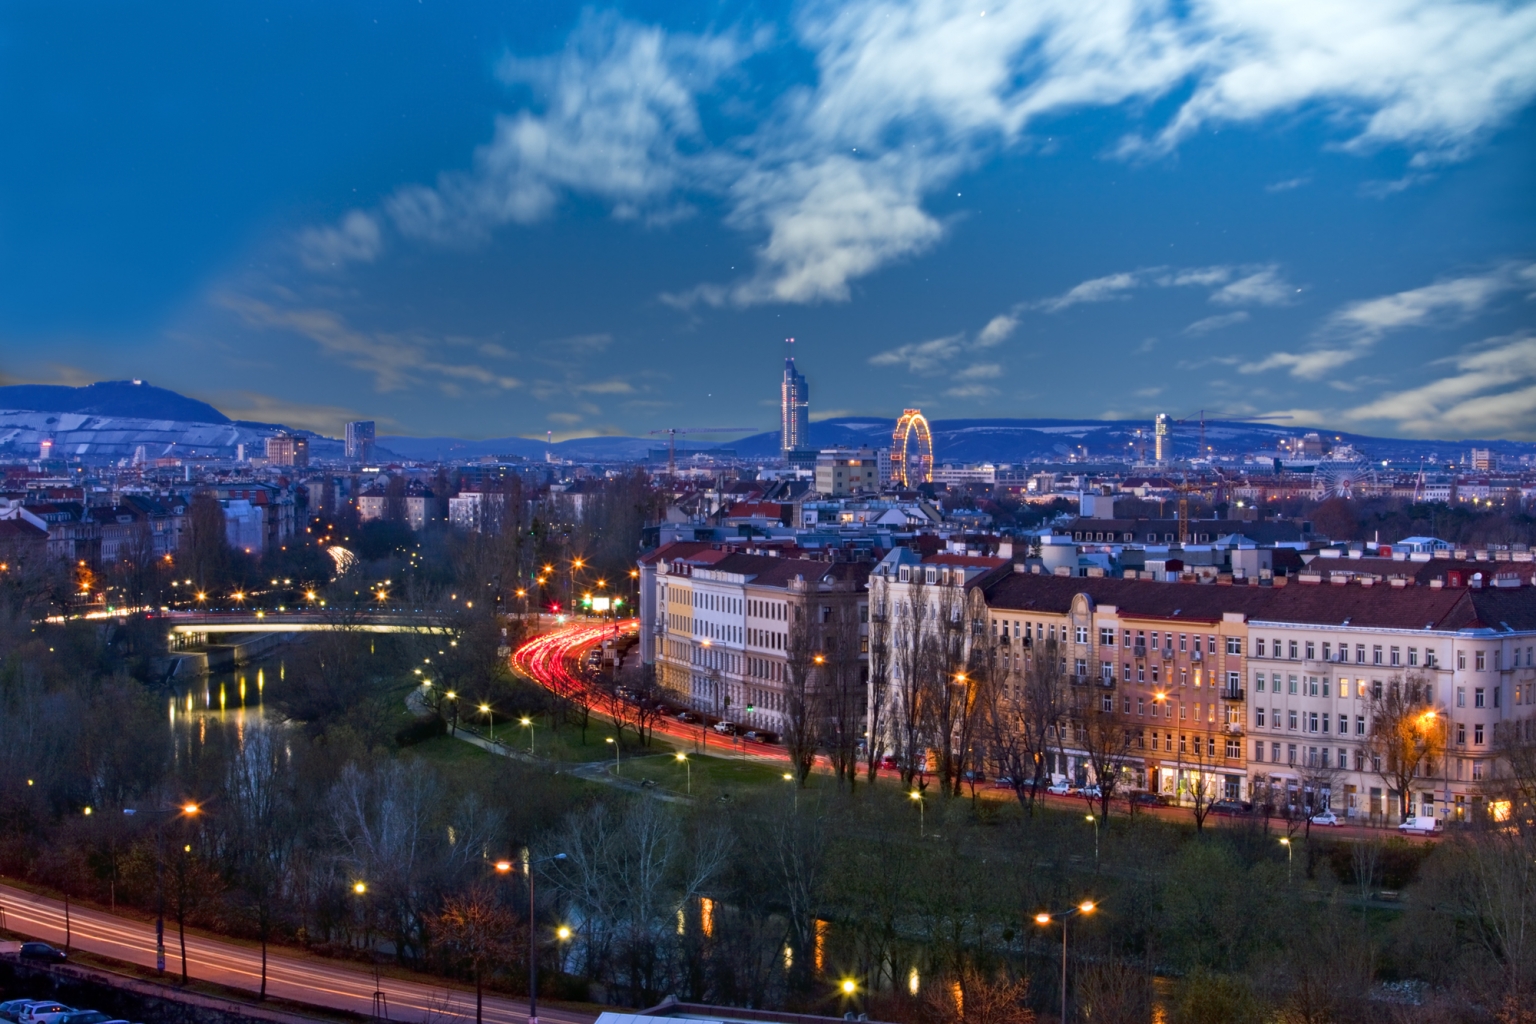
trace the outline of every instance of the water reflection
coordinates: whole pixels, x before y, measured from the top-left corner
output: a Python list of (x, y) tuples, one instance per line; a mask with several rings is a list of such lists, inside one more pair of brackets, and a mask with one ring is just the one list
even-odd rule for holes
[[(209, 743), (243, 749), (248, 729), (265, 727), (281, 721), (276, 716), (270, 717), (265, 703), (266, 669), (273, 668), (279, 681), (286, 677), (286, 665), (282, 656), (274, 655), (243, 666), (214, 673), (203, 679), (181, 683), (168, 700), (170, 725), (174, 739), (175, 758), (179, 762), (200, 760)], [(253, 675), (255, 687), (250, 686)]]

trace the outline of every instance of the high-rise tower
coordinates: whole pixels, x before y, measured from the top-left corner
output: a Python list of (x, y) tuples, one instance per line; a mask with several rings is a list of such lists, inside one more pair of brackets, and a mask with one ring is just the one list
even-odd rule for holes
[(1169, 435), (1169, 417), (1165, 414), (1160, 414), (1156, 417), (1155, 426), (1155, 461), (1160, 465), (1171, 457), (1171, 439)]
[[(781, 390), (781, 453), (787, 458), (791, 451), (807, 447), (809, 442), (808, 419), (808, 386), (804, 376), (797, 371), (793, 355), (785, 358), (785, 367)], [(794, 339), (786, 339), (786, 344), (793, 345)]]

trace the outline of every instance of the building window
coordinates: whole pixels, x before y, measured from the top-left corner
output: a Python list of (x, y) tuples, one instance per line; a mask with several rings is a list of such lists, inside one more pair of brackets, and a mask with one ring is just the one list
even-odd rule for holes
[(1480, 708), (1485, 707), (1485, 689), (1481, 687), (1474, 688), (1474, 707)]
[(1288, 729), (1292, 731), (1296, 730), (1298, 726), (1297, 711), (1293, 710), (1289, 710), (1287, 714)]
[(1265, 709), (1261, 707), (1255, 707), (1255, 726), (1261, 728), (1265, 726)]
[(1289, 655), (1290, 660), (1297, 660), (1299, 647), (1297, 641), (1291, 640), (1288, 645)]
[(1398, 666), (1401, 664), (1400, 655), (1400, 649), (1396, 646), (1392, 646), (1390, 649), (1390, 664), (1393, 666)]
[(1365, 645), (1357, 644), (1355, 648), (1355, 659), (1357, 664), (1365, 664)]
[(1298, 677), (1294, 675), (1290, 675), (1288, 678), (1288, 692), (1293, 695), (1298, 694)]
[(1106, 694), (1102, 696), (1101, 706), (1103, 713), (1113, 713), (1113, 699), (1111, 695)]
[(1484, 777), (1484, 761), (1475, 758), (1472, 762), (1472, 781), (1481, 781)]
[(1481, 723), (1474, 723), (1474, 745), (1482, 745), (1484, 742), (1484, 725)]
[[(1179, 734), (1179, 746), (1178, 748), (1180, 753), (1187, 753), (1187, 736), (1184, 734)], [(1198, 736), (1196, 739), (1198, 745)], [(1198, 748), (1196, 752), (1198, 753)]]
[(1258, 762), (1264, 761), (1264, 752), (1265, 744), (1261, 741), (1256, 741), (1254, 749), (1255, 753), (1254, 760)]
[(1265, 652), (1266, 644), (1264, 639), (1260, 638), (1255, 640), (1255, 657), (1265, 657)]
[(1456, 651), (1457, 665), (1457, 670), (1463, 671), (1467, 668), (1466, 659), (1466, 653), (1463, 651)]
[(1138, 716), (1144, 715), (1144, 707), (1145, 703), (1144, 698), (1138, 697), (1137, 700), (1137, 712)]
[(1437, 657), (1435, 651), (1431, 649), (1426, 649), (1425, 654), (1425, 665), (1428, 669), (1437, 667)]
[(1287, 744), (1287, 763), (1291, 765), (1295, 765), (1297, 756), (1297, 744)]
[(1318, 714), (1315, 712), (1311, 712), (1308, 717), (1308, 727), (1307, 731), (1315, 733), (1319, 731), (1318, 724)]
[(1456, 727), (1457, 737), (1456, 741), (1458, 745), (1466, 745), (1466, 728), (1465, 723), (1457, 723)]
[(1281, 709), (1275, 708), (1271, 712), (1271, 719), (1272, 727), (1278, 730), (1282, 727)]
[(1373, 645), (1372, 652), (1372, 663), (1376, 665), (1383, 665), (1383, 651), (1381, 645)]
[(1366, 735), (1366, 720), (1364, 716), (1357, 715), (1355, 720), (1356, 722), (1356, 735)]
[(1101, 628), (1099, 642), (1101, 646), (1115, 646), (1115, 630), (1112, 628)]
[(1484, 671), (1486, 668), (1486, 655), (1484, 651), (1479, 650), (1475, 652), (1475, 669), (1478, 671)]
[(1088, 644), (1088, 627), (1078, 626), (1075, 630), (1076, 643), (1082, 645)]
[(1255, 678), (1255, 693), (1262, 693), (1265, 689), (1265, 677), (1263, 673), (1256, 673)]
[(1457, 707), (1465, 707), (1465, 687), (1459, 686), (1456, 689), (1456, 700), (1455, 702)]
[(1316, 647), (1314, 641), (1307, 641), (1305, 644), (1305, 656), (1307, 661), (1315, 660), (1316, 656)]
[(1409, 667), (1416, 667), (1418, 664), (1418, 649), (1410, 646), (1407, 650), (1407, 663)]

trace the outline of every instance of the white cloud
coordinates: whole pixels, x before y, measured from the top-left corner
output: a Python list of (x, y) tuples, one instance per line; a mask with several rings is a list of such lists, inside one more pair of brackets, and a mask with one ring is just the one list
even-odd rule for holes
[(443, 353), (456, 347), (472, 347), (468, 342), (456, 343), (454, 339), (389, 332), (365, 332), (351, 326), (339, 313), (319, 307), (297, 308), (281, 307), (240, 294), (226, 293), (215, 300), (255, 329), (291, 332), (310, 339), (325, 352), (358, 369), (373, 374), (378, 392), (393, 392), (417, 385), (430, 378), (446, 395), (458, 394), (465, 383), (502, 390), (519, 389), (521, 381), (478, 364), (446, 361)]
[(957, 357), (965, 348), (965, 337), (962, 332), (920, 343), (912, 343), (872, 356), (868, 363), (878, 366), (906, 365), (910, 373), (923, 374), (936, 372)]
[(1299, 290), (1280, 276), (1276, 267), (1267, 267), (1228, 283), (1211, 295), (1210, 300), (1218, 304), (1231, 306), (1246, 305), (1280, 305), (1292, 300)]
[(1353, 334), (1374, 339), (1391, 330), (1463, 319), (1479, 313), (1495, 299), (1513, 290), (1529, 287), (1536, 282), (1536, 263), (1507, 263), (1488, 272), (1446, 280), (1422, 287), (1352, 304), (1335, 313), (1330, 325), (1340, 333)]
[(946, 389), (944, 396), (957, 399), (980, 399), (990, 397), (997, 394), (997, 389), (990, 386), (979, 384), (966, 384)]
[(955, 375), (956, 381), (972, 381), (994, 379), (1002, 376), (1003, 370), (999, 363), (979, 363), (965, 368)]
[(1525, 333), (1493, 339), (1437, 363), (1449, 370), (1424, 386), (1389, 394), (1347, 412), (1346, 416), (1355, 421), (1387, 421), (1411, 435), (1451, 439), (1501, 437), (1536, 437), (1536, 336)]
[(1306, 175), (1278, 181), (1265, 186), (1266, 192), (1277, 193), (1295, 190), (1311, 183), (1313, 177)]
[(1278, 266), (1270, 265), (1225, 266), (1173, 269), (1154, 267), (1112, 274), (1082, 282), (1061, 295), (1036, 302), (1033, 307), (1049, 312), (1059, 312), (1074, 305), (1125, 299), (1134, 290), (1145, 287), (1172, 288), (1182, 287), (1215, 288), (1208, 298), (1214, 303), (1230, 306), (1255, 305), (1279, 305), (1290, 300), (1298, 290), (1281, 276)]
[(1216, 315), (1202, 319), (1191, 324), (1185, 329), (1185, 333), (1195, 335), (1207, 333), (1250, 320), (1250, 315), (1245, 311), (1237, 311), (1232, 313)]
[(1277, 352), (1259, 361), (1239, 366), (1240, 373), (1251, 374), (1277, 369), (1287, 369), (1292, 376), (1306, 380), (1318, 380), (1334, 370), (1367, 355), (1382, 336), (1393, 330), (1441, 325), (1466, 320), (1484, 311), (1499, 297), (1536, 287), (1536, 263), (1508, 262), (1486, 272), (1440, 281), (1433, 284), (1350, 304), (1330, 316), (1321, 333), (1327, 340), (1311, 351), (1301, 353)]
[[(1027, 136), (1035, 121), (1092, 108), (1126, 108), (1133, 117), (1156, 118), (1157, 100), (1179, 96), (1172, 118), (1124, 141), (1122, 154), (1166, 153), (1195, 132), (1220, 125), (1257, 123), (1281, 113), (1324, 116), (1353, 151), (1393, 144), (1411, 149), (1419, 167), (1461, 157), (1536, 94), (1536, 5), (1490, 0), (1293, 0), (1285, 4), (1234, 0), (1038, 0), (992, 4), (982, 18), (976, 4), (954, 0), (812, 0), (794, 20), (793, 31), (815, 66), (812, 82), (779, 95), (764, 115), (722, 117), (714, 138), (702, 125), (700, 97), (734, 112), (755, 109), (762, 84), (733, 74), (766, 37), (672, 33), (612, 16), (588, 16), (556, 57), (506, 61), (503, 78), (533, 91), (538, 107), (503, 116), (468, 170), (441, 174), (434, 186), (405, 186), (384, 204), (397, 229), (406, 236), (449, 244), (473, 243), (498, 226), (549, 217), (567, 193), (595, 197), (619, 216), (664, 221), (686, 210), (690, 194), (713, 195), (728, 204), (728, 223), (759, 241), (756, 270), (731, 283), (707, 282), (667, 298), (673, 304), (841, 301), (849, 297), (851, 282), (889, 263), (925, 252), (941, 239), (945, 226), (923, 208), (925, 198)], [(371, 258), (378, 248), (339, 246), (342, 259)]]
[(986, 324), (978, 336), (977, 347), (993, 347), (1010, 337), (1016, 328), (1018, 323), (1017, 316), (1010, 314), (1003, 314), (995, 317)]
[(302, 231), (298, 240), (301, 260), (312, 269), (320, 270), (333, 268), (353, 262), (373, 262), (383, 249), (383, 238), (378, 216), (362, 210), (351, 210), (334, 226), (311, 227)]
[(1094, 303), (1126, 298), (1126, 293), (1140, 286), (1142, 282), (1139, 273), (1118, 273), (1082, 282), (1063, 294), (1054, 298), (1041, 301), (1037, 307), (1050, 312), (1057, 312), (1081, 303)]

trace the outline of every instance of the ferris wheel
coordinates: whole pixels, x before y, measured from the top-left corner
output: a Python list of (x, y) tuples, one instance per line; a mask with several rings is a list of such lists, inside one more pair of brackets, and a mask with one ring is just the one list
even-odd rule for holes
[(1370, 461), (1358, 453), (1352, 453), (1329, 458), (1319, 463), (1316, 469), (1317, 487), (1323, 497), (1357, 498), (1373, 490), (1377, 479), (1375, 469)]
[(921, 483), (931, 483), (934, 459), (932, 437), (928, 422), (918, 409), (905, 409), (893, 432), (893, 442), (891, 452), (891, 472), (893, 481), (904, 487), (915, 487)]

